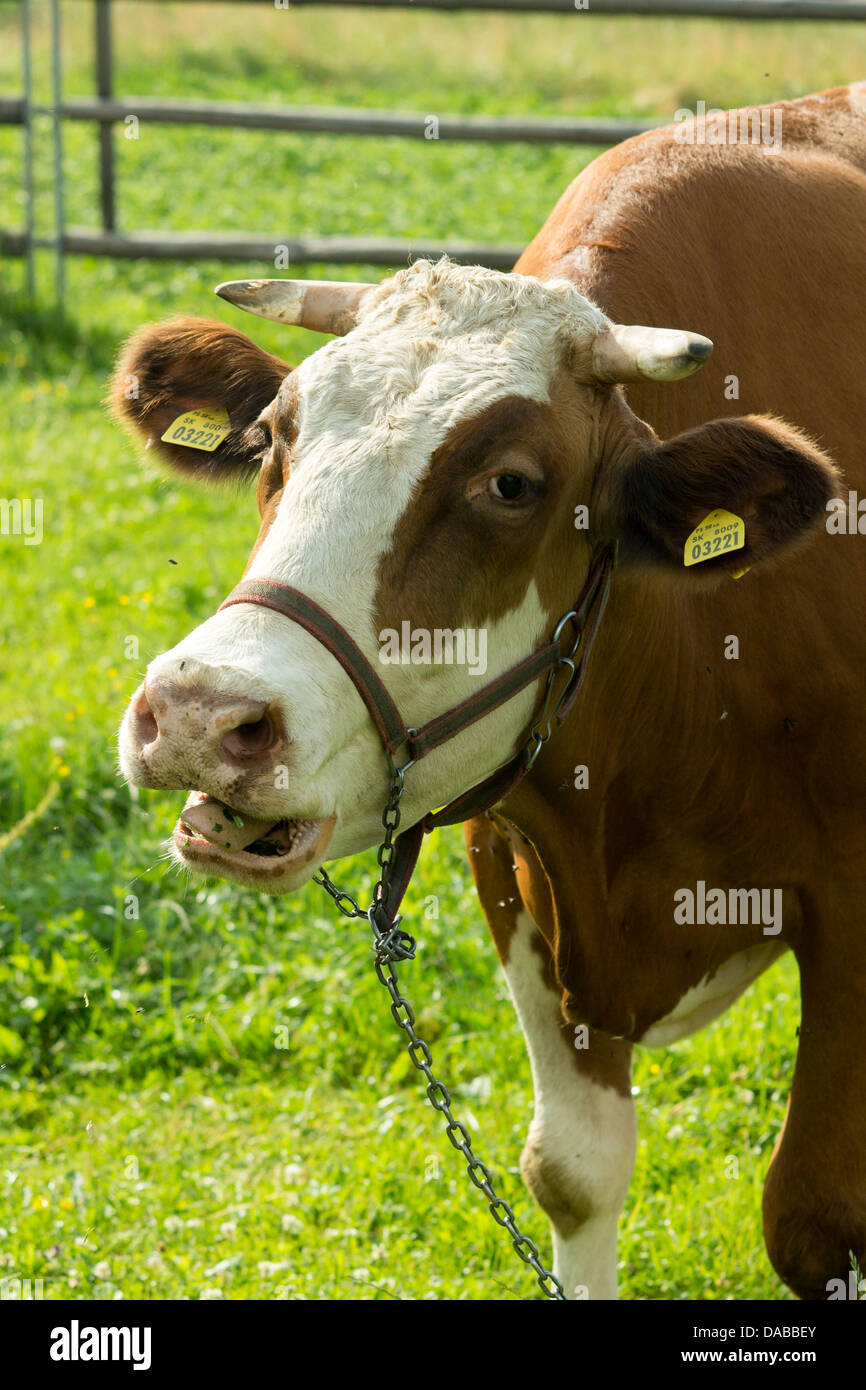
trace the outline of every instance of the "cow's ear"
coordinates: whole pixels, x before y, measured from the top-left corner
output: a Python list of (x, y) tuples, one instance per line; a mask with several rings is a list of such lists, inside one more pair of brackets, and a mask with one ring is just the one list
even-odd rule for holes
[(614, 529), (620, 540), (620, 559), (625, 564), (660, 566), (696, 582), (728, 571), (736, 574), (795, 545), (826, 518), (826, 503), (839, 492), (840, 478), (833, 462), (799, 431), (771, 417), (748, 416), (711, 421), (656, 445), (635, 441), (620, 460), (615, 485)]
[[(173, 468), (209, 482), (251, 476), (260, 466), (262, 441), (250, 427), (265, 407), (274, 399), (290, 367), (236, 330), (216, 321), (186, 317), (144, 326), (125, 344), (112, 380), (109, 397), (112, 412)], [(193, 411), (185, 423), (181, 418)]]

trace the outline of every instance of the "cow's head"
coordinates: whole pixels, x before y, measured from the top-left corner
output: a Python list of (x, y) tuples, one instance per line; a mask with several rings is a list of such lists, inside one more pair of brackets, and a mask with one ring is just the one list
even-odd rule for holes
[[(568, 283), (442, 263), (420, 262), (377, 287), (307, 287), (290, 282), (252, 282), (224, 288), (225, 297), (267, 317), (328, 329), (338, 335), (294, 370), (218, 322), (182, 318), (142, 329), (128, 344), (115, 376), (114, 407), (171, 466), (209, 480), (257, 475), (261, 524), (245, 576), (277, 580), (307, 593), (343, 625), (379, 670), (408, 725), (418, 727), (530, 653), (581, 590), (595, 544), (618, 538), (621, 566), (665, 568), (685, 586), (755, 563), (794, 540), (820, 517), (835, 485), (832, 464), (794, 430), (766, 418), (719, 419), (663, 443), (629, 409), (618, 383), (644, 379), (674, 381), (699, 367), (712, 348), (708, 340), (684, 332), (616, 326)], [(290, 891), (306, 880), (322, 859), (346, 856), (378, 842), (388, 775), (379, 737), (350, 679), (324, 646), (294, 623), (268, 609), (242, 604), (216, 613), (150, 666), (121, 726), (120, 764), (130, 782), (152, 788), (196, 788), (208, 795), (175, 830), (176, 853), (184, 863), (273, 892)], [(404, 799), (404, 826), (448, 801), (503, 764), (524, 738), (540, 692), (530, 687), (413, 767)], [(746, 520), (746, 548), (692, 568), (683, 567), (683, 542), (714, 508), (725, 508)], [(161, 439), (179, 415), (193, 408), (227, 411), (231, 432), (211, 453)], [(411, 655), (436, 655), (435, 633), (475, 633), (474, 661), (448, 662), (448, 638), (438, 646), (442, 660), (416, 664)]]

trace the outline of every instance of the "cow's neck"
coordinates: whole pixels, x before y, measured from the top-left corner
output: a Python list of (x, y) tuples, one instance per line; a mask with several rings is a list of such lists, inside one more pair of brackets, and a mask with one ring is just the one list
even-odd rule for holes
[[(650, 987), (656, 976), (635, 967), (635, 933), (647, 940), (644, 922), (633, 920), (623, 902), (639, 903), (639, 914), (661, 919), (661, 906), (642, 893), (642, 866), (649, 855), (667, 892), (670, 820), (675, 814), (679, 845), (704, 843), (705, 822), (725, 813), (731, 787), (717, 783), (719, 710), (701, 646), (704, 625), (691, 600), (677, 600), (669, 586), (617, 574), (584, 687), (567, 722), (556, 731), (530, 774), (501, 805), (501, 814), (535, 850), (551, 891), (525, 904), (553, 950), (566, 1013), (617, 1035), (633, 1036), (654, 1021), (659, 996)], [(694, 980), (673, 980), (662, 1010), (674, 1007), (682, 990)], [(687, 966), (697, 979), (712, 963), (696, 959)]]
[(715, 693), (722, 662), (712, 662), (694, 599), (682, 598), (670, 583), (617, 572), (583, 688), (567, 721), (557, 729), (525, 781), (505, 800), (502, 813), (535, 844), (545, 861), (561, 857), (564, 880), (581, 879), (583, 894), (589, 874), (597, 875), (599, 862), (613, 870), (611, 842), (611, 800), (642, 822), (658, 813), (660, 804), (672, 799), (687, 808), (707, 777), (716, 744), (710, 728), (720, 720)]
[(707, 663), (698, 660), (700, 645), (696, 641), (699, 626), (694, 600), (684, 596), (677, 586), (656, 577), (619, 570), (614, 576), (611, 593), (583, 688), (570, 715), (551, 742), (549, 756), (538, 760), (535, 782), (548, 795), (564, 781), (564, 773), (579, 765), (587, 765), (590, 790), (599, 791), (627, 772), (637, 785), (647, 780), (658, 790), (659, 779), (672, 776), (671, 751), (683, 747), (683, 739), (696, 740), (703, 736), (710, 717), (706, 699)]

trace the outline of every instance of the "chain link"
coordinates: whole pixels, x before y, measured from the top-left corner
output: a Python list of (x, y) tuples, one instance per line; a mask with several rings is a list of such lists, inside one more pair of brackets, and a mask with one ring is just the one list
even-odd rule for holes
[(552, 1300), (566, 1300), (563, 1288), (557, 1277), (542, 1264), (538, 1249), (534, 1242), (518, 1228), (513, 1210), (509, 1203), (496, 1193), (490, 1170), (483, 1160), (473, 1152), (470, 1136), (464, 1124), (452, 1114), (450, 1093), (444, 1083), (435, 1076), (432, 1067), (432, 1056), (429, 1046), (416, 1032), (414, 1012), (410, 1003), (401, 993), (392, 959), (382, 955), (381, 946), (377, 952), (375, 966), (377, 976), (391, 997), (391, 1012), (399, 1028), (406, 1034), (408, 1052), (415, 1067), (423, 1073), (427, 1081), (426, 1092), (430, 1105), (442, 1114), (446, 1122), (446, 1134), (453, 1147), (461, 1153), (466, 1161), (469, 1178), (478, 1189), (484, 1193), (494, 1220), (508, 1231), (515, 1251), (522, 1261), (533, 1268), (539, 1285), (546, 1297)]
[[(532, 1267), (545, 1298), (564, 1302), (565, 1296), (560, 1280), (542, 1264), (536, 1244), (518, 1228), (512, 1206), (495, 1191), (490, 1169), (473, 1151), (469, 1134), (464, 1124), (452, 1114), (451, 1097), (447, 1087), (434, 1075), (431, 1049), (415, 1028), (415, 1014), (408, 999), (400, 993), (394, 961), (414, 958), (416, 943), (410, 934), (401, 929), (398, 915), (391, 924), (387, 918), (389, 875), (395, 850), (393, 842), (400, 823), (400, 802), (408, 763), (399, 769), (393, 765), (388, 799), (382, 818), (385, 834), (377, 855), (381, 873), (374, 890), (371, 906), (365, 911), (351, 894), (336, 887), (322, 867), (313, 879), (333, 899), (341, 913), (351, 919), (367, 918), (374, 933), (375, 971), (380, 982), (387, 990), (391, 999), (390, 1010), (396, 1024), (406, 1036), (409, 1055), (414, 1065), (427, 1078), (426, 1092), (430, 1105), (444, 1116), (448, 1140), (465, 1158), (470, 1181), (485, 1195), (493, 1219), (508, 1231), (515, 1251), (521, 1260)], [(549, 702), (547, 698), (542, 715), (533, 727), (531, 738), (538, 739), (536, 753), (549, 735), (539, 738), (536, 728), (547, 716)], [(549, 698), (552, 688), (550, 681), (547, 693)]]
[[(405, 772), (410, 763), (398, 769), (392, 765), (392, 778), (389, 789), (389, 796), (381, 818), (385, 833), (377, 853), (377, 861), (382, 871), (373, 892), (373, 906), (384, 900), (387, 890), (387, 877), (394, 853), (393, 840), (400, 822), (399, 804), (404, 786)], [(337, 887), (330, 878), (324, 868), (320, 867), (319, 872), (313, 875), (312, 881), (319, 885), (331, 896), (341, 913), (351, 919), (368, 918), (371, 910), (362, 908), (352, 894)]]

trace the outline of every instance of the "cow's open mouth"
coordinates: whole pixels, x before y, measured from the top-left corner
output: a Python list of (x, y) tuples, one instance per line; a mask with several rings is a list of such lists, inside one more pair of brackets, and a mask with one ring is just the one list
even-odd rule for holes
[(241, 813), (206, 793), (192, 792), (176, 825), (173, 837), (175, 848), (184, 863), (212, 873), (222, 874), (252, 883), (297, 878), (311, 865), (317, 867), (334, 830), (335, 816), (325, 820), (261, 819)]

